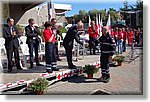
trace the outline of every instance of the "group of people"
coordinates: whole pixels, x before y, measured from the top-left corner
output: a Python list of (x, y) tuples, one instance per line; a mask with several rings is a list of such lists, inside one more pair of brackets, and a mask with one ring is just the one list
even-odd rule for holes
[[(116, 44), (118, 47), (118, 54), (122, 54), (122, 52), (126, 52), (126, 45), (131, 46), (132, 46), (133, 42), (135, 46), (142, 46), (143, 42), (143, 32), (142, 28), (132, 29), (134, 28), (121, 28), (115, 27), (117, 28), (111, 29), (111, 32), (109, 32), (111, 36), (115, 39)], [(88, 27), (89, 41), (90, 55), (94, 54), (95, 56), (96, 54), (96, 52), (94, 51), (98, 50), (96, 46), (98, 46), (98, 42), (99, 44), (98, 40), (100, 36), (99, 32), (98, 31), (98, 26), (94, 24), (96, 23), (94, 21), (90, 21), (92, 22), (89, 24), (91, 24), (89, 28)]]
[[(8, 18), (7, 20), (7, 24), (3, 25), (3, 37), (5, 40), (5, 46), (7, 54), (8, 64), (8, 72), (12, 72), (13, 63), (12, 58), (13, 58), (13, 54), (14, 52), (15, 63), (18, 70), (22, 70), (20, 63), (19, 50), (20, 45), (19, 42), (18, 37), (19, 39), (20, 35), (17, 28), (14, 23), (14, 19), (12, 18)], [(27, 38), (26, 43), (28, 45), (30, 57), (30, 67), (28, 68), (32, 69), (34, 65), (34, 58), (33, 54), (35, 51), (35, 56), (36, 66), (43, 66), (43, 65), (39, 63), (39, 57), (38, 55), (39, 45), (41, 41), (41, 39), (39, 37), (40, 33), (41, 33), (38, 27), (34, 25), (36, 24), (35, 23), (34, 19), (30, 18), (28, 21), (29, 25), (25, 27), (25, 34)], [(52, 60), (55, 60), (61, 61), (60, 57), (59, 59), (58, 48), (58, 44), (57, 37), (55, 37), (55, 50), (56, 48), (55, 52), (54, 50), (56, 58), (52, 57)], [(50, 23), (51, 23), (51, 30), (55, 36), (57, 34), (55, 33), (59, 33), (57, 30), (56, 26), (55, 28), (56, 20), (57, 19), (53, 18)], [(47, 58), (45, 59), (48, 59), (47, 50), (46, 50), (47, 54), (46, 52)], [(50, 63), (48, 62), (47, 62), (46, 66)], [(45, 29), (47, 29), (47, 26), (45, 26)], [(48, 44), (46, 42), (46, 48)], [(47, 41), (46, 39), (45, 37), (45, 41)], [(46, 33), (44, 32), (43, 32), (44, 34)], [(53, 61), (55, 62), (57, 61)], [(53, 70), (55, 70), (54, 68)]]
[(142, 46), (143, 38), (142, 39), (143, 33), (142, 28), (138, 28), (136, 31), (136, 29), (128, 28), (114, 28), (116, 29), (111, 29), (111, 36), (114, 37), (115, 41), (118, 46), (118, 54), (123, 54), (121, 53), (126, 51), (126, 45), (131, 46), (133, 43), (137, 46)]
[[(102, 75), (99, 80), (106, 83), (109, 82), (110, 78), (109, 67), (109, 60), (111, 59), (113, 55), (116, 51), (116, 44), (114, 39), (108, 32), (106, 27), (105, 26), (102, 30), (102, 36), (100, 37), (99, 38), (97, 43), (100, 43), (101, 56), (100, 57), (101, 67), (101, 71)], [(84, 24), (80, 21), (75, 25), (73, 25), (73, 26), (69, 28), (63, 41), (63, 45), (65, 49), (66, 53), (67, 60), (68, 64), (68, 68), (71, 69), (76, 69), (77, 67), (73, 64), (72, 59), (72, 52), (74, 41), (75, 39), (75, 41), (83, 46), (83, 42), (81, 41), (79, 36), (82, 30), (84, 30)], [(43, 33), (45, 40), (45, 44), (46, 56), (46, 66), (48, 67), (47, 72), (51, 72), (54, 70), (52, 69), (57, 69), (56, 65), (55, 50), (55, 35), (51, 29), (51, 22), (47, 21), (44, 26), (45, 26), (45, 29)], [(91, 24), (94, 28), (93, 29), (91, 25), (91, 28), (89, 32), (91, 33), (90, 40), (90, 41), (94, 41), (96, 39), (97, 35), (97, 30), (96, 26), (94, 26), (94, 21), (92, 21)], [(95, 49), (94, 47), (91, 48)], [(95, 52), (92, 53), (95, 54)], [(93, 51), (95, 51), (94, 49)]]
[[(126, 39), (128, 39), (128, 44), (131, 45), (133, 40), (134, 35), (135, 35), (135, 41), (138, 45), (141, 41), (142, 37), (142, 30), (138, 29), (135, 34), (134, 33), (131, 29), (120, 29), (116, 28), (111, 30), (111, 34), (109, 34), (109, 32), (106, 27), (102, 27), (102, 35), (101, 37), (98, 33), (98, 27), (96, 26), (94, 21), (91, 21), (91, 25), (88, 29), (89, 38), (89, 42), (90, 54), (94, 54), (95, 56), (96, 52), (94, 52), (98, 49), (96, 47), (99, 43), (100, 45), (101, 54), (100, 58), (101, 66), (101, 71), (102, 75), (99, 79), (103, 82), (109, 82), (110, 78), (109, 67), (109, 62), (112, 57), (115, 52), (116, 54), (116, 45), (118, 45), (118, 53), (121, 55), (122, 51), (126, 51)], [(61, 61), (61, 60), (58, 53), (58, 39), (57, 35), (59, 34), (59, 31), (56, 25), (57, 22), (55, 18), (52, 18), (51, 21), (46, 21), (44, 25), (45, 29), (43, 31), (43, 35), (45, 43), (46, 70), (46, 72), (50, 73), (53, 71), (58, 71), (57, 65), (57, 61)], [(14, 20), (13, 18), (9, 18), (7, 19), (7, 23), (3, 28), (3, 36), (5, 40), (5, 45), (7, 53), (8, 65), (8, 72), (11, 72), (12, 70), (13, 65), (12, 61), (13, 53), (14, 51), (14, 56), (17, 69), (22, 70), (21, 65), (20, 67), (19, 48), (19, 40), (18, 42), (19, 34), (17, 28), (14, 24)], [(35, 57), (36, 65), (39, 66), (43, 66), (43, 65), (39, 63), (38, 51), (41, 40), (38, 36), (41, 35), (39, 30), (37, 26), (34, 25), (34, 19), (30, 18), (28, 21), (29, 25), (25, 27), (25, 34), (27, 38), (26, 42), (28, 45), (30, 56), (30, 69), (33, 68), (34, 64), (33, 66), (34, 60), (33, 51), (35, 51)], [(72, 59), (72, 52), (74, 41), (75, 39), (77, 43), (83, 45), (83, 41), (80, 41), (79, 32), (83, 30), (84, 30), (84, 25), (81, 20), (76, 24), (69, 28), (64, 39), (63, 40), (63, 45), (65, 49), (68, 66), (69, 69), (76, 69), (77, 67), (73, 64)]]

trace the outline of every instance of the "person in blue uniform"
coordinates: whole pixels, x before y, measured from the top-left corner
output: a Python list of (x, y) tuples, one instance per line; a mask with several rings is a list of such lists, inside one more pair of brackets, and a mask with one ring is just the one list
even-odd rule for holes
[(102, 82), (106, 83), (109, 82), (110, 78), (109, 67), (109, 61), (112, 57), (115, 52), (116, 54), (116, 44), (114, 38), (110, 35), (109, 34), (107, 31), (108, 30), (104, 27), (102, 30), (102, 35), (99, 39), (100, 45), (101, 54), (100, 58), (101, 66), (101, 73), (102, 75), (99, 80)]

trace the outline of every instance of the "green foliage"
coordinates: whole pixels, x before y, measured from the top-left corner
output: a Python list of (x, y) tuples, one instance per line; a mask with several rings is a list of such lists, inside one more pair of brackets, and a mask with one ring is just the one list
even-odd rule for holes
[(61, 26), (59, 30), (60, 32), (60, 34), (68, 32), (67, 31), (67, 29), (65, 27)]
[(23, 33), (25, 29), (25, 27), (18, 24), (18, 25), (15, 26), (19, 29), (17, 30), (19, 30)]
[(93, 74), (98, 72), (99, 68), (95, 68), (97, 67), (93, 65), (85, 65), (85, 67), (83, 67), (84, 72), (88, 74)]
[(31, 89), (33, 91), (45, 91), (47, 89), (48, 85), (48, 80), (47, 80), (44, 78), (38, 78), (37, 80), (31, 81), (33, 82), (29, 85), (29, 89)]
[[(137, 4), (132, 5), (128, 5), (128, 2), (126, 1), (122, 4), (124, 4), (124, 7), (120, 8), (121, 11), (135, 11), (139, 10), (142, 12), (139, 12), (139, 27), (143, 27), (143, 1), (141, 0), (137, 0), (136, 3)], [(130, 23), (130, 19), (131, 21), (130, 16), (130, 14), (129, 13), (121, 12), (121, 14), (124, 20), (126, 20), (126, 24), (129, 25)]]
[(123, 62), (125, 60), (125, 56), (119, 55), (118, 55), (114, 57), (114, 60), (117, 62)]
[(116, 21), (118, 19), (118, 15), (115, 9), (111, 8), (109, 8), (109, 11), (108, 11), (110, 15), (112, 21)]

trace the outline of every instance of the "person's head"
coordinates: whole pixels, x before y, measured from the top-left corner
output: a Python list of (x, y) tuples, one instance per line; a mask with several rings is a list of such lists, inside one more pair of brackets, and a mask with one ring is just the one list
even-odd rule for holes
[(14, 24), (14, 19), (13, 18), (9, 18), (8, 17), (7, 22), (9, 26), (13, 26)]
[(36, 23), (35, 22), (33, 18), (30, 18), (28, 21), (29, 25), (32, 26)]
[(44, 25), (45, 29), (51, 29), (51, 25), (52, 27), (51, 22), (47, 21), (46, 21)]
[(122, 31), (125, 31), (125, 28), (122, 28)]
[(90, 25), (93, 26), (95, 25), (95, 21), (91, 21)]
[(51, 19), (51, 24), (54, 25), (57, 23), (56, 19), (54, 18)]
[(108, 28), (104, 27), (102, 29), (102, 33), (105, 37), (107, 34), (107, 29)]
[(119, 31), (122, 32), (122, 29), (120, 27)]
[(83, 21), (79, 21), (77, 24), (77, 30), (83, 30), (83, 26), (84, 26), (82, 22)]

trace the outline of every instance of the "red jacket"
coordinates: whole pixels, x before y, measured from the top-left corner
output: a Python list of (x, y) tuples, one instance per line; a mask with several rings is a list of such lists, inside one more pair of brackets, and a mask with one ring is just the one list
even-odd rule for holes
[(50, 29), (46, 29), (43, 31), (43, 35), (46, 43), (50, 41), (48, 40), (52, 37), (53, 37), (51, 43), (52, 42), (55, 42), (55, 35), (53, 36), (51, 35), (53, 34), (51, 30)]
[(111, 36), (114, 37), (115, 37), (115, 31), (111, 31)]
[(117, 40), (118, 39), (119, 40), (123, 38), (123, 32), (121, 31), (119, 31), (118, 36)]
[(127, 36), (127, 32), (125, 31), (123, 31), (123, 41), (126, 41)]
[(89, 27), (88, 29), (89, 37), (97, 38), (97, 36), (99, 36), (98, 32), (98, 28), (95, 24), (95, 34), (94, 31), (93, 32), (92, 27)]

